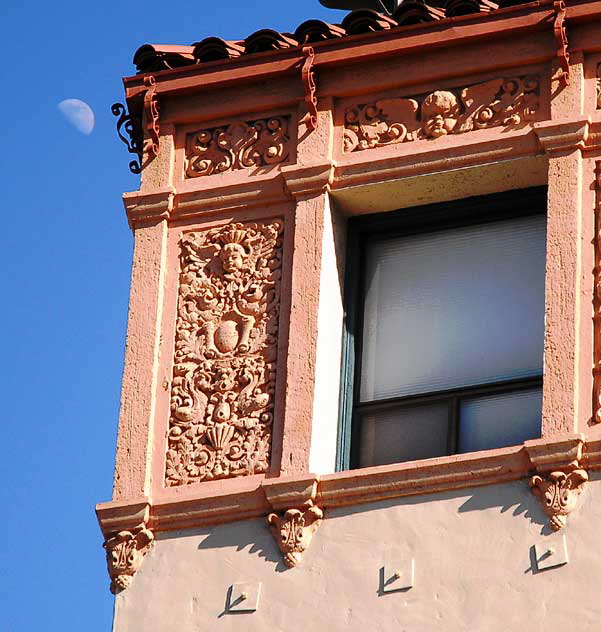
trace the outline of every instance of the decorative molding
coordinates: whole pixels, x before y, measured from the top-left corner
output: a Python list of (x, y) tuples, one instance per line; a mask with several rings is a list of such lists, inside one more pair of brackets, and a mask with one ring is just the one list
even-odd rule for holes
[(185, 177), (192, 178), (248, 168), (268, 166), (284, 162), (290, 155), (290, 139), (289, 134), (290, 116), (280, 116), (250, 121), (237, 121), (228, 125), (198, 130), (188, 134), (186, 138), (185, 163)]
[(114, 103), (111, 107), (112, 114), (118, 118), (116, 126), (119, 139), (125, 144), (129, 152), (138, 155), (137, 160), (130, 161), (129, 166), (130, 171), (134, 174), (140, 174), (143, 154), (143, 137), (141, 121), (139, 117), (130, 113), (122, 103)]
[(315, 500), (317, 493), (319, 479), (318, 475), (310, 474), (303, 477), (281, 477), (269, 479), (264, 479), (261, 485), (267, 500), (274, 511), (282, 511), (291, 507), (308, 507), (312, 506)]
[(168, 487), (209, 480), (263, 473), (269, 469), (269, 463), (274, 401), (281, 271), (283, 224), (281, 220), (258, 223), (235, 223), (211, 230), (185, 233), (180, 242), (180, 277), (175, 349), (165, 482)]
[(586, 471), (582, 469), (574, 469), (568, 473), (561, 471), (549, 472), (544, 478), (537, 474), (530, 479), (530, 486), (534, 494), (540, 501), (544, 511), (549, 518), (549, 526), (556, 531), (566, 526), (568, 514), (572, 512), (576, 505), (584, 484), (589, 479)]
[(108, 570), (111, 580), (110, 591), (115, 594), (129, 587), (135, 574), (140, 567), (145, 556), (152, 546), (154, 535), (149, 529), (142, 528), (134, 532), (130, 531), (121, 531), (105, 540), (103, 546), (106, 551), (106, 557)]
[(569, 83), (569, 76), (570, 72), (568, 42), (565, 20), (566, 14), (566, 6), (564, 0), (554, 0), (553, 5), (553, 9), (555, 16), (553, 29), (557, 47), (557, 57), (559, 61), (560, 69), (560, 74), (559, 79), (566, 87)]
[(527, 454), (531, 464), (531, 468), (540, 473), (550, 472), (556, 470), (568, 470), (577, 469), (583, 457), (584, 435), (580, 434), (561, 434), (554, 437), (530, 440), (524, 442), (524, 448)]
[(601, 161), (595, 161), (595, 199), (594, 222), (595, 228), (594, 251), (595, 262), (594, 267), (593, 318), (593, 322), (594, 326), (593, 330), (594, 342), (593, 348), (594, 354), (593, 358), (594, 408), (593, 421), (596, 423), (601, 423)]
[(314, 131), (317, 127), (317, 100), (314, 66), (315, 53), (313, 47), (309, 46), (302, 47), (302, 52), (305, 57), (302, 67), (301, 75), (305, 91), (305, 101), (307, 108), (307, 114), (304, 120), (309, 132)]
[(304, 196), (318, 195), (328, 190), (334, 178), (334, 169), (335, 163), (328, 161), (327, 162), (307, 165), (298, 165), (282, 166), (281, 173), (285, 181), (286, 188), (291, 195), (296, 198)]
[(165, 219), (169, 218), (174, 205), (175, 191), (174, 187), (166, 187), (161, 189), (156, 189), (149, 193), (137, 191), (123, 194), (123, 202), (130, 227), (134, 229), (140, 226), (153, 224)]
[(601, 109), (601, 63), (598, 63), (596, 70), (596, 109)]
[(501, 78), (459, 89), (436, 91), (429, 94), (410, 98), (402, 97), (381, 99), (374, 102), (350, 107), (345, 110), (344, 135), (344, 153), (423, 139), (434, 139), (447, 135), (500, 126), (517, 126), (533, 119), (539, 108), (539, 97), (540, 89), (538, 76), (531, 75), (505, 79)]
[(309, 546), (313, 537), (323, 518), (323, 511), (318, 507), (313, 505), (305, 509), (289, 509), (281, 516), (275, 513), (269, 514), (267, 518), (268, 523), (283, 555), (285, 564), (291, 568), (297, 566), (300, 562), (303, 554)]
[(534, 130), (544, 151), (551, 154), (555, 153), (568, 152), (585, 148), (589, 136), (590, 120), (588, 116), (582, 116), (578, 118), (566, 118), (549, 121), (535, 122), (533, 125)]

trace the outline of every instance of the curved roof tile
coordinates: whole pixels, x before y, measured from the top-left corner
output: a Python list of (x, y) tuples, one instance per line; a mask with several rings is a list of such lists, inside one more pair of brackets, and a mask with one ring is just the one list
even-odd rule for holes
[(342, 22), (342, 26), (345, 30), (347, 35), (352, 35), (377, 31), (388, 29), (397, 26), (396, 21), (385, 15), (369, 9), (361, 9), (352, 12), (346, 16)]
[(294, 36), (300, 45), (308, 44), (344, 36), (346, 31), (339, 25), (326, 23), (320, 20), (312, 19), (304, 22), (296, 29)]
[(250, 35), (245, 40), (245, 53), (248, 54), (273, 50), (283, 49), (297, 46), (298, 42), (292, 38), (291, 34), (280, 33), (271, 29), (262, 29)]
[(193, 49), (191, 46), (180, 46), (144, 44), (138, 49), (134, 55), (133, 61), (139, 73), (154, 72), (194, 64)]
[(227, 41), (217, 37), (208, 37), (194, 44), (193, 55), (195, 60), (199, 62), (204, 62), (236, 58), (244, 54), (245, 50), (244, 46), (242, 42), (237, 42)]

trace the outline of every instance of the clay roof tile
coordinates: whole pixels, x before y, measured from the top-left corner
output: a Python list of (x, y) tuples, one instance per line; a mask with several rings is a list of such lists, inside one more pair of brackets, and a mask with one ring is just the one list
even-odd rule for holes
[(195, 60), (199, 62), (204, 62), (236, 58), (244, 54), (245, 50), (243, 42), (227, 41), (217, 37), (208, 37), (194, 44), (193, 55)]
[(346, 31), (339, 25), (326, 23), (320, 20), (312, 19), (304, 22), (297, 28), (294, 34), (295, 39), (301, 44), (308, 44), (344, 36)]
[(190, 65), (194, 63), (193, 50), (192, 46), (157, 45), (145, 44), (138, 49), (134, 55), (133, 61), (139, 73), (154, 72)]
[(425, 0), (405, 0), (396, 10), (393, 16), (399, 26), (428, 22), (444, 18), (444, 11), (438, 8), (433, 7), (426, 4)]
[(250, 35), (245, 40), (245, 54), (251, 54), (261, 52), (288, 48), (298, 46), (298, 43), (291, 34), (283, 33), (270, 29), (262, 29)]
[(353, 35), (384, 30), (397, 26), (396, 21), (385, 15), (369, 9), (361, 9), (352, 12), (345, 17), (342, 22), (342, 27), (344, 28), (347, 35)]

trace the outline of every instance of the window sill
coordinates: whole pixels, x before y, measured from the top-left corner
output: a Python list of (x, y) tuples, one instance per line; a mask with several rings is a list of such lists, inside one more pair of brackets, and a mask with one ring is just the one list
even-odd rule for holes
[(589, 470), (601, 468), (601, 439), (585, 440), (582, 434), (569, 434), (528, 441), (520, 446), (340, 472), (321, 476), (306, 474), (292, 477), (264, 478), (258, 476), (199, 484), (188, 490), (164, 489), (154, 498), (141, 497), (98, 504), (96, 510), (101, 529), (105, 535), (121, 530), (133, 529), (143, 523), (156, 532), (165, 532), (260, 517), (273, 510), (279, 511), (314, 503), (324, 510), (400, 497), (433, 493), (518, 480), (536, 471), (540, 473), (581, 467)]

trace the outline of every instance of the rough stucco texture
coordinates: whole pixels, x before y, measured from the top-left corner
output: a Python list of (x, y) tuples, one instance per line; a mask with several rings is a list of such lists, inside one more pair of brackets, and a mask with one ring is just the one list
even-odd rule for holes
[[(534, 573), (532, 545), (541, 541), (553, 543), (555, 535), (546, 535), (545, 519), (525, 481), (396, 500), (329, 511), (298, 568), (286, 570), (272, 537), (261, 519), (159, 536), (131, 587), (117, 597), (115, 628), (135, 632), (265, 631), (292, 632), (299, 630), (324, 631), (464, 632), (470, 630), (485, 632), (526, 630), (552, 632), (575, 628), (582, 632), (600, 630), (601, 606), (598, 587), (601, 582), (601, 555), (596, 526), (601, 519), (601, 483), (598, 476), (587, 487), (565, 530), (570, 561), (567, 565)], [(415, 560), (415, 586), (406, 592), (380, 594), (380, 569), (386, 560), (403, 563), (411, 557)], [(255, 613), (224, 613), (229, 585), (240, 581), (263, 582), (259, 608)]]

